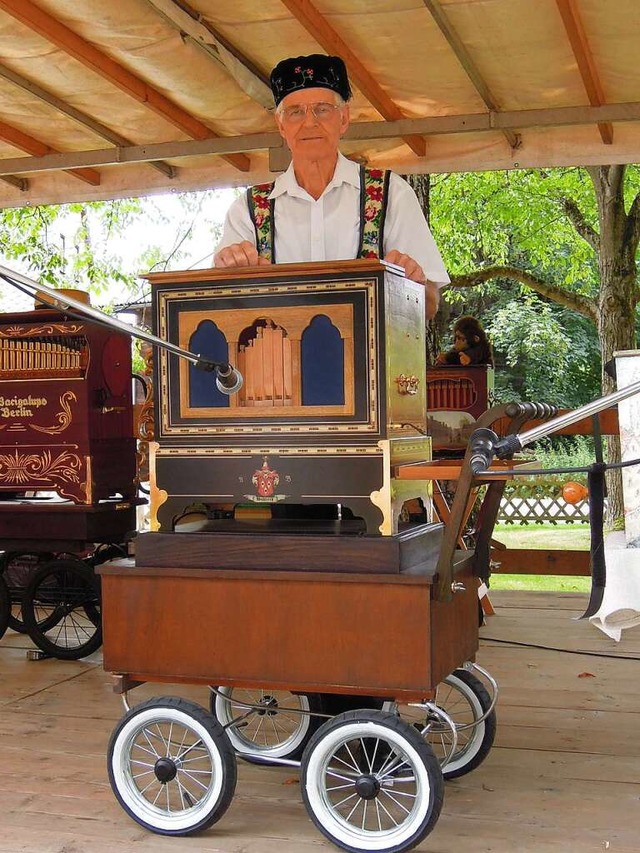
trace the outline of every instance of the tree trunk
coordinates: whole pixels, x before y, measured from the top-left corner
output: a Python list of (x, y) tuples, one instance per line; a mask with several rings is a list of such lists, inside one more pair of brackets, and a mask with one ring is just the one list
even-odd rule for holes
[(428, 224), (430, 224), (430, 200), (431, 178), (430, 173), (418, 174), (405, 175), (404, 178), (414, 190), (424, 214)]
[[(600, 278), (597, 318), (597, 327), (600, 343), (603, 367), (613, 356), (615, 351), (635, 349), (635, 310), (637, 281), (635, 259), (636, 247), (629, 238), (624, 203), (624, 166), (603, 166), (589, 170), (595, 189), (600, 221), (600, 233), (598, 259)], [(611, 527), (624, 516), (621, 472), (617, 470), (608, 472), (607, 477), (608, 500), (606, 522)], [(609, 462), (620, 461), (620, 445), (618, 436), (607, 438), (607, 458)], [(603, 395), (615, 391), (615, 382), (603, 369), (602, 380)]]
[[(417, 174), (405, 175), (404, 177), (414, 190), (426, 219), (427, 223), (430, 223), (430, 200), (431, 178), (429, 173), (424, 174)], [(439, 321), (440, 311), (432, 320), (427, 322), (426, 331), (426, 340), (427, 360), (428, 364), (434, 364), (436, 357), (442, 348), (441, 340), (442, 334), (441, 326)]]

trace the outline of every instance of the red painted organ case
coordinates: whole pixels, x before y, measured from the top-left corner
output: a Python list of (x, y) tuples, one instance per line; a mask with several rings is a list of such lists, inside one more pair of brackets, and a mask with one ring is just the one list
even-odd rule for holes
[(113, 495), (131, 498), (136, 494), (136, 442), (132, 427), (131, 342), (129, 336), (45, 307), (26, 312), (0, 314), (0, 496), (31, 491), (52, 491), (76, 505), (92, 505)]

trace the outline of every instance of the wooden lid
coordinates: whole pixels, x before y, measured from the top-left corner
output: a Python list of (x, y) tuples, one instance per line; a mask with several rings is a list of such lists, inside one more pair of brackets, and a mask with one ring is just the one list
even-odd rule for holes
[[(59, 295), (62, 299), (67, 296), (77, 301), (87, 305), (91, 305), (89, 293), (80, 289), (72, 288), (60, 288), (55, 290), (56, 295)], [(59, 308), (53, 302), (53, 297), (43, 292), (38, 294), (34, 301), (34, 306), (36, 309), (51, 308)]]

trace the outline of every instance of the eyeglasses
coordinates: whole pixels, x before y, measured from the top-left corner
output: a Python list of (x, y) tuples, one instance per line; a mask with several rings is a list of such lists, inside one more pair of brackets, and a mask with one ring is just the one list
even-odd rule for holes
[(326, 102), (321, 102), (312, 104), (302, 104), (283, 108), (282, 112), (284, 117), (288, 121), (292, 123), (301, 123), (306, 117), (308, 110), (311, 110), (312, 115), (319, 121), (326, 120), (333, 115), (334, 111), (340, 109), (339, 105), (333, 104)]

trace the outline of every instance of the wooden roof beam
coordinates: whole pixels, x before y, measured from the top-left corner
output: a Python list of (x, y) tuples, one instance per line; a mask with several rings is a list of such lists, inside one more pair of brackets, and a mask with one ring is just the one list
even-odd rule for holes
[[(451, 24), (442, 7), (440, 0), (423, 0), (424, 4), (449, 44), (453, 52), (488, 109), (492, 112), (499, 112), (497, 102), (462, 41)], [(503, 130), (503, 134), (513, 150), (517, 149), (521, 143), (520, 135), (510, 130)]]
[[(0, 121), (0, 139), (30, 154), (40, 157), (50, 154), (62, 153), (12, 126)], [(96, 186), (100, 185), (100, 173), (92, 168), (75, 168), (64, 170), (75, 177), (91, 185)]]
[[(483, 113), (410, 119), (403, 119), (397, 122), (372, 121), (352, 123), (344, 137), (349, 140), (397, 139), (410, 134), (425, 135), (439, 135), (493, 132), (499, 130), (593, 125), (602, 122), (640, 122), (640, 102), (629, 102), (598, 107), (584, 106), (511, 111), (500, 113)], [(237, 152), (261, 151), (283, 147), (282, 138), (277, 131), (226, 137), (147, 144), (126, 148), (67, 152), (36, 157), (0, 158), (0, 176), (15, 175), (94, 166), (118, 166), (167, 158), (197, 157)], [(628, 151), (619, 162), (637, 162)]]
[[(348, 68), (350, 77), (362, 93), (382, 116), (387, 120), (396, 121), (404, 118), (402, 112), (367, 70), (350, 47), (342, 39), (326, 20), (308, 0), (281, 0), (294, 16), (328, 53), (341, 56)], [(426, 155), (426, 141), (419, 135), (408, 135), (401, 138), (420, 158)]]
[[(555, 0), (563, 21), (578, 67), (587, 95), (592, 106), (602, 106), (606, 105), (606, 100), (579, 11), (576, 4), (575, 0)], [(597, 125), (603, 144), (613, 144), (613, 128), (611, 124), (606, 122), (602, 122)]]
[[(426, 136), (465, 133), (494, 133), (498, 130), (512, 130), (524, 128), (565, 127), (572, 125), (592, 125), (602, 121), (621, 122), (640, 122), (640, 102), (635, 101), (630, 103), (610, 104), (600, 107), (591, 106), (546, 108), (539, 110), (518, 110), (500, 113), (475, 113), (463, 115), (405, 119), (396, 122), (384, 121), (353, 122), (345, 134), (345, 139), (356, 140), (399, 139), (413, 133)], [(178, 142), (159, 142), (127, 148), (66, 152), (62, 154), (48, 154), (43, 157), (16, 157), (0, 159), (0, 177), (5, 176), (83, 168), (89, 166), (120, 166), (132, 163), (145, 163), (162, 158), (200, 157), (240, 151), (262, 151), (282, 147), (282, 136), (274, 130), (266, 133), (254, 133), (241, 136), (227, 136), (208, 139), (189, 139)], [(636, 163), (640, 157), (628, 153), (620, 162)]]
[(15, 187), (22, 192), (26, 192), (29, 188), (29, 183), (28, 179), (16, 176), (10, 175), (0, 176), (0, 179), (10, 185)]
[(224, 69), (247, 95), (266, 109), (272, 109), (274, 105), (269, 80), (253, 63), (209, 24), (200, 13), (193, 9), (183, 0), (147, 0), (148, 4), (170, 25), (179, 31), (182, 38), (188, 40), (204, 52), (208, 58)]
[[(161, 92), (148, 84), (44, 11), (29, 0), (0, 0), (0, 8), (60, 48), (127, 94), (154, 111), (193, 139), (215, 138), (219, 136), (199, 120), (164, 96)], [(223, 157), (241, 171), (248, 171), (250, 167), (250, 160), (245, 154), (230, 154)]]
[[(95, 134), (119, 147), (133, 145), (132, 141), (124, 137), (87, 115), (83, 113), (26, 78), (18, 74), (0, 63), (0, 76), (36, 97), (95, 133)], [(175, 175), (174, 167), (163, 161), (152, 161), (149, 165), (172, 179)]]

